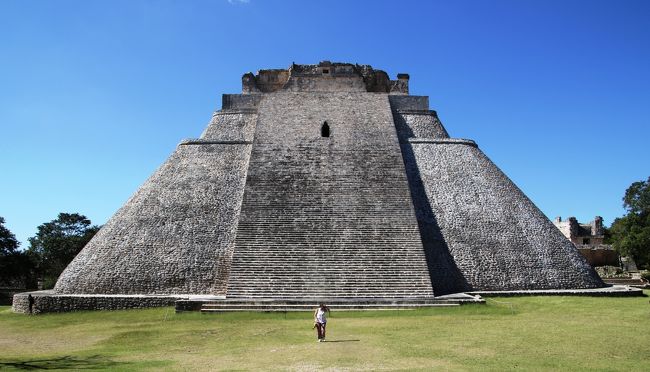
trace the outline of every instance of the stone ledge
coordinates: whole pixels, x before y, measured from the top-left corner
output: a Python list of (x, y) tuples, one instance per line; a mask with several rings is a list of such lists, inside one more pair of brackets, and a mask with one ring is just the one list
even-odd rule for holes
[(224, 109), (217, 111), (214, 112), (212, 116), (223, 115), (244, 114), (257, 114), (258, 110), (254, 108), (238, 108), (234, 109)]
[(99, 295), (95, 294), (58, 294), (51, 290), (43, 291), (25, 292), (14, 295), (12, 310), (17, 313), (29, 313), (29, 306), (28, 295), (32, 295), (34, 299), (34, 304), (32, 310), (33, 314), (57, 312), (63, 312), (87, 310), (114, 310), (168, 306), (173, 306), (177, 300), (183, 299), (187, 300), (195, 296), (187, 295), (113, 295), (103, 294)]
[(224, 311), (256, 311), (265, 312), (278, 307), (283, 311), (294, 311), (298, 309), (311, 311), (321, 303), (325, 303), (330, 307), (338, 311), (343, 310), (373, 310), (373, 308), (382, 308), (382, 310), (392, 310), (409, 307), (428, 307), (452, 305), (477, 304), (485, 304), (485, 300), (480, 297), (462, 293), (440, 296), (396, 297), (362, 297), (352, 298), (330, 297), (280, 298), (261, 297), (257, 298), (229, 298), (218, 300), (208, 300), (197, 298), (186, 300), (180, 300), (176, 302), (176, 312), (195, 311), (202, 311), (207, 307), (220, 308)]
[(252, 144), (252, 141), (230, 140), (211, 140), (191, 139), (187, 139), (180, 142), (179, 146), (186, 145), (207, 145), (220, 144), (241, 145), (248, 145)]
[(413, 138), (409, 138), (407, 141), (402, 143), (406, 143), (421, 144), (419, 143), (428, 144), (454, 144), (467, 145), (473, 147), (478, 148), (478, 145), (473, 140), (457, 138), (443, 138), (435, 139)]
[(434, 110), (430, 110), (404, 109), (394, 109), (394, 112), (398, 114), (405, 115), (420, 115), (433, 116), (437, 118), (437, 112)]
[(14, 296), (12, 310), (17, 313), (29, 313), (28, 294), (34, 297), (33, 314), (90, 310), (116, 310), (170, 306), (176, 306), (176, 311), (198, 311), (203, 304), (213, 302), (239, 304), (243, 303), (264, 305), (270, 303), (299, 304), (324, 302), (330, 304), (394, 304), (450, 302), (465, 303), (483, 303), (482, 297), (541, 296), (582, 296), (605, 297), (634, 297), (645, 296), (643, 290), (626, 286), (615, 286), (591, 289), (524, 290), (512, 291), (478, 291), (426, 298), (422, 297), (406, 298), (320, 298), (288, 299), (266, 298), (233, 298), (227, 299), (223, 296), (182, 294), (174, 295), (154, 295), (58, 294), (51, 290), (19, 293)]
[(582, 296), (605, 297), (628, 297), (645, 296), (643, 290), (627, 286), (615, 285), (613, 286), (600, 288), (586, 289), (559, 289), (537, 290), (525, 290), (503, 291), (480, 291), (466, 292), (473, 295), (479, 295), (482, 297), (501, 297), (524, 296)]

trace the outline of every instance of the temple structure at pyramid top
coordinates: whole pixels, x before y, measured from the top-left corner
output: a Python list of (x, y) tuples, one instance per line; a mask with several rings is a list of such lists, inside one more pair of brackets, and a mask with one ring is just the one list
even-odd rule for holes
[(287, 69), (272, 69), (260, 70), (257, 74), (249, 73), (244, 74), (242, 78), (242, 94), (268, 93), (282, 91), (307, 92), (322, 91), (339, 92), (343, 91), (354, 92), (370, 92), (396, 94), (408, 94), (408, 88), (409, 74), (397, 74), (397, 80), (391, 80), (386, 72), (374, 69), (368, 65), (357, 65), (345, 63), (332, 63), (328, 61), (323, 61), (316, 65), (298, 65), (294, 63)]
[[(428, 299), (456, 292), (602, 288), (603, 283), (573, 245), (533, 203), (471, 140), (451, 138), (425, 96), (409, 96), (409, 75), (400, 73), (394, 81), (384, 72), (365, 65), (323, 62), (316, 65), (291, 65), (288, 69), (266, 70), (242, 75), (242, 94), (223, 94), (222, 109), (215, 113), (200, 138), (181, 142), (164, 164), (132, 195), (65, 270), (52, 292), (35, 298), (38, 311), (55, 311), (88, 308), (113, 308), (165, 304), (164, 298), (193, 295), (215, 296), (228, 300), (265, 299), (272, 300), (329, 299), (351, 301)], [(24, 309), (26, 297), (17, 296), (13, 309)]]

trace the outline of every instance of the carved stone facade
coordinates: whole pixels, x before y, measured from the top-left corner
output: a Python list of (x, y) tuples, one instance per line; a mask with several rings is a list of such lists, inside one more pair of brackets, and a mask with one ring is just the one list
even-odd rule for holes
[(564, 222), (561, 217), (556, 217), (554, 223), (566, 238), (571, 241), (592, 266), (620, 266), (620, 259), (618, 254), (611, 245), (604, 244), (603, 218), (597, 215), (589, 224), (580, 224), (575, 217), (570, 217)]
[(298, 65), (294, 63), (287, 69), (276, 69), (260, 70), (256, 75), (251, 72), (242, 75), (242, 90), (243, 94), (260, 93), (268, 93), (282, 91), (305, 92), (313, 91), (334, 92), (346, 91), (386, 93), (393, 94), (408, 94), (408, 88), (409, 74), (398, 74), (397, 80), (391, 80), (386, 72), (374, 69), (368, 65), (355, 65), (344, 63), (332, 63), (324, 60), (317, 65)]
[[(224, 94), (222, 109), (216, 113), (199, 139), (182, 141), (171, 156), (103, 227), (61, 275), (51, 296), (60, 296), (53, 300), (39, 299), (40, 311), (56, 311), (65, 300), (64, 310), (75, 308), (73, 297), (100, 296), (104, 308), (118, 294), (158, 296), (151, 304), (168, 301), (160, 296), (187, 295), (214, 295), (229, 298), (317, 298), (358, 299), (425, 298), (462, 291), (598, 288), (604, 285), (577, 250), (541, 212), (471, 140), (451, 138), (434, 111), (429, 109), (428, 97), (408, 95), (408, 74), (399, 74), (396, 80), (370, 66), (324, 62), (314, 65), (291, 65), (287, 70), (264, 70), (242, 76), (242, 94)], [(79, 308), (91, 308), (97, 297), (79, 302)], [(129, 296), (114, 306), (122, 307), (136, 301)]]

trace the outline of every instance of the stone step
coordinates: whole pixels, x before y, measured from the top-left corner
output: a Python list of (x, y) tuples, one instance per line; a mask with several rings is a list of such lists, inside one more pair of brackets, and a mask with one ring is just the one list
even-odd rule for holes
[(344, 288), (357, 285), (362, 285), (367, 287), (365, 288), (398, 287), (409, 288), (418, 287), (427, 281), (421, 280), (399, 281), (395, 280), (391, 281), (380, 282), (372, 280), (351, 280), (351, 278), (340, 278), (337, 280), (333, 278), (317, 283), (311, 280), (300, 278), (290, 278), (270, 279), (266, 280), (252, 277), (233, 276), (232, 278), (237, 280), (243, 285), (255, 285), (263, 287), (268, 286), (301, 287), (323, 288), (324, 289), (335, 290), (338, 288)]
[(391, 260), (389, 255), (387, 258), (377, 259), (370, 255), (348, 255), (350, 256), (332, 254), (328, 255), (319, 255), (304, 253), (297, 257), (296, 252), (289, 251), (283, 260), (281, 255), (276, 255), (270, 254), (268, 259), (256, 257), (253, 252), (247, 253), (241, 252), (242, 256), (233, 259), (240, 263), (244, 264), (248, 262), (256, 263), (261, 262), (270, 262), (281, 265), (290, 266), (298, 264), (315, 266), (323, 268), (342, 269), (334, 264), (349, 263), (351, 267), (356, 267), (360, 268), (372, 266), (384, 266), (388, 269), (397, 270), (393, 267), (397, 267), (400, 271), (404, 267), (408, 268), (414, 263), (404, 260), (404, 255), (397, 255)]
[(176, 311), (224, 312), (229, 311), (259, 311), (266, 312), (303, 311), (310, 312), (317, 307), (319, 303), (326, 303), (334, 312), (345, 311), (400, 310), (410, 310), (419, 308), (440, 307), (454, 307), (464, 304), (475, 303), (482, 304), (486, 302), (479, 296), (464, 294), (458, 294), (436, 297), (430, 296), (397, 297), (388, 295), (381, 297), (354, 297), (350, 298), (332, 297), (300, 297), (294, 298), (290, 297), (272, 298), (267, 297), (259, 298), (228, 298), (219, 300), (211, 299), (184, 299), (176, 302)]
[(317, 288), (332, 289), (363, 285), (367, 288), (384, 287), (402, 286), (406, 288), (415, 287), (425, 282), (424, 280), (410, 281), (400, 281), (396, 279), (381, 282), (370, 280), (354, 280), (350, 277), (344, 278), (328, 278), (324, 282), (311, 280), (304, 278), (296, 278), (280, 277), (272, 278), (249, 277), (238, 275), (231, 278), (237, 279), (240, 284), (245, 285), (255, 285), (264, 286), (268, 282), (267, 286), (274, 285), (281, 285), (287, 287), (310, 287)]
[(413, 271), (414, 262), (405, 262), (394, 259), (391, 263), (383, 261), (357, 260), (353, 257), (346, 259), (343, 257), (333, 257), (329, 256), (317, 257), (312, 256), (310, 257), (301, 257), (302, 259), (294, 257), (283, 260), (279, 257), (274, 257), (268, 260), (247, 258), (243, 259), (237, 258), (232, 260), (238, 263), (244, 265), (248, 263), (255, 264), (262, 262), (267, 262), (283, 266), (292, 267), (296, 265), (312, 266), (324, 269), (335, 270), (340, 270), (345, 268), (337, 265), (339, 264), (348, 263), (350, 267), (357, 269), (370, 268), (380, 266), (384, 267), (388, 270), (399, 272), (407, 270)]
[(353, 299), (361, 297), (362, 298), (376, 298), (385, 297), (389, 298), (398, 296), (405, 297), (410, 295), (414, 297), (423, 297), (432, 293), (418, 292), (403, 292), (399, 291), (381, 292), (328, 292), (302, 291), (284, 291), (280, 290), (270, 291), (266, 291), (255, 289), (248, 290), (250, 291), (242, 290), (234, 291), (228, 294), (229, 298), (245, 299), (260, 298), (299, 298), (303, 296), (314, 297), (316, 298), (321, 297), (326, 298), (332, 296), (338, 298), (344, 298)]
[[(235, 304), (227, 302), (222, 304), (216, 303), (210, 303), (201, 305), (203, 310), (211, 309), (228, 308), (236, 307), (241, 308), (259, 309), (290, 308), (312, 310), (319, 305), (317, 303), (309, 304), (276, 304), (272, 303), (268, 304), (259, 303), (251, 304)], [(327, 305), (334, 310), (342, 310), (350, 308), (373, 308), (395, 306), (411, 307), (426, 306), (459, 306), (459, 303), (451, 302), (429, 303), (417, 303), (398, 303), (394, 304), (384, 303), (375, 303), (357, 304), (353, 303), (349, 304)]]
[(305, 287), (320, 288), (334, 290), (337, 288), (342, 288), (358, 286), (365, 286), (365, 288), (386, 287), (400, 287), (407, 288), (418, 287), (423, 284), (427, 283), (424, 278), (416, 280), (404, 280), (400, 281), (396, 279), (386, 281), (374, 280), (355, 280), (351, 277), (343, 278), (332, 278), (324, 276), (319, 277), (327, 280), (319, 281), (322, 285), (312, 279), (297, 277), (263, 278), (252, 276), (243, 276), (240, 274), (236, 276), (231, 276), (232, 280), (236, 280), (242, 285), (256, 285), (262, 287), (276, 285), (287, 287)]
[(640, 278), (636, 279), (630, 278), (603, 278), (603, 280), (606, 284), (617, 285), (626, 285), (643, 286), (647, 284), (644, 280)]
[[(385, 268), (386, 271), (382, 271), (383, 273), (396, 274), (401, 274), (405, 272), (413, 272), (413, 267), (407, 263), (401, 263), (397, 262), (392, 265), (370, 262), (360, 263), (351, 262), (346, 266), (338, 266), (344, 263), (330, 260), (318, 260), (317, 258), (312, 261), (300, 261), (296, 262), (286, 261), (281, 262), (269, 260), (248, 261), (237, 259), (232, 261), (239, 263), (238, 268), (244, 269), (251, 268), (279, 271), (281, 269), (292, 269), (296, 267), (317, 269), (320, 271), (331, 271), (335, 272), (347, 270), (371, 270), (375, 271), (379, 268)], [(279, 264), (276, 266), (269, 265), (257, 266), (261, 263), (268, 263)]]
[(380, 283), (368, 281), (350, 281), (346, 282), (334, 281), (330, 281), (324, 284), (311, 284), (307, 281), (272, 280), (253, 280), (252, 278), (244, 279), (238, 276), (237, 280), (242, 286), (250, 285), (262, 288), (268, 287), (297, 288), (295, 289), (306, 288), (311, 288), (328, 291), (335, 291), (343, 289), (348, 290), (348, 287), (355, 287), (360, 289), (358, 290), (371, 290), (385, 288), (399, 288), (409, 290), (416, 288), (421, 288), (420, 285), (425, 281), (411, 282), (392, 282)]
[[(401, 277), (394, 277), (384, 280), (385, 277), (379, 276), (370, 271), (366, 272), (355, 272), (351, 270), (345, 271), (331, 271), (309, 270), (309, 272), (299, 273), (289, 271), (253, 269), (246, 272), (241, 271), (231, 276), (233, 278), (240, 278), (251, 277), (260, 281), (271, 279), (276, 279), (280, 280), (291, 277), (292, 278), (300, 279), (306, 282), (315, 282), (322, 278), (327, 278), (327, 280), (335, 280), (339, 279), (354, 282), (360, 281), (365, 282), (372, 282), (374, 280), (380, 280), (383, 282), (391, 282), (398, 283), (409, 282), (414, 279), (422, 279), (422, 276), (410, 275), (409, 273), (397, 271), (391, 272), (390, 274), (403, 276)], [(291, 268), (296, 271), (296, 266)]]
[[(318, 274), (331, 275), (363, 275), (363, 277), (373, 277), (377, 278), (386, 277), (390, 275), (403, 275), (407, 277), (416, 277), (417, 275), (413, 274), (412, 270), (400, 267), (393, 267), (384, 271), (379, 272), (378, 269), (382, 269), (382, 265), (375, 265), (371, 266), (367, 265), (363, 266), (356, 265), (349, 267), (346, 271), (346, 268), (332, 263), (322, 264), (315, 263), (305, 264), (300, 264), (281, 266), (262, 265), (258, 266), (254, 262), (247, 265), (242, 264), (239, 271), (246, 274), (255, 272), (268, 273), (279, 273), (283, 275), (286, 273), (295, 273), (300, 274), (304, 277), (310, 277), (315, 280), (314, 275)], [(302, 272), (296, 272), (296, 269), (302, 270)], [(364, 276), (370, 274), (373, 276)], [(327, 264), (327, 268), (323, 267)]]
[[(325, 292), (348, 292), (351, 290), (358, 292), (410, 292), (418, 290), (419, 286), (415, 285), (401, 285), (399, 286), (391, 285), (364, 287), (364, 283), (358, 283), (355, 287), (354, 285), (342, 286), (321, 286), (299, 285), (288, 285), (281, 283), (270, 282), (266, 285), (259, 283), (253, 283), (241, 282), (241, 288), (245, 288), (249, 285), (253, 287), (262, 289), (273, 288), (277, 288), (283, 290), (301, 290), (310, 289), (314, 291)], [(419, 289), (423, 292), (427, 291), (427, 289)], [(234, 291), (236, 289), (232, 288), (230, 289)]]
[[(363, 294), (363, 297), (386, 297), (390, 298), (399, 297), (414, 297), (423, 295), (428, 296), (433, 293), (425, 289), (419, 290), (415, 288), (399, 288), (389, 287), (372, 289), (354, 288), (343, 290), (320, 288), (295, 288), (276, 286), (261, 287), (257, 286), (248, 287), (242, 286), (228, 291), (229, 295), (244, 294), (260, 292), (266, 292), (269, 296), (276, 297), (281, 297), (282, 293), (289, 293), (295, 298), (294, 294), (298, 292), (304, 293), (304, 296), (310, 297), (324, 297), (322, 296), (339, 297), (338, 294), (347, 295), (344, 297), (355, 297)], [(380, 295), (382, 296), (375, 296), (375, 294)], [(310, 294), (316, 294), (313, 296)]]
[[(321, 239), (318, 237), (308, 237), (308, 239), (299, 240), (294, 240), (282, 239), (278, 234), (268, 240), (262, 240), (258, 237), (242, 238), (241, 242), (246, 242), (248, 253), (260, 253), (259, 249), (264, 249), (268, 248), (268, 253), (294, 252), (304, 254), (314, 253), (326, 256), (333, 254), (342, 254), (346, 253), (361, 256), (371, 256), (375, 252), (384, 252), (388, 253), (393, 252), (395, 257), (410, 257), (417, 254), (419, 247), (413, 247), (413, 244), (408, 244), (397, 241), (389, 242), (373, 242), (373, 249), (369, 250), (359, 250), (358, 245), (359, 241), (352, 239), (344, 241), (321, 241), (318, 246), (313, 244), (313, 239)], [(408, 250), (402, 251), (395, 251), (397, 245)], [(378, 259), (384, 256), (376, 255)]]
[[(276, 288), (280, 291), (294, 291), (303, 290), (316, 291), (324, 293), (329, 293), (350, 292), (350, 291), (366, 293), (367, 292), (400, 292), (427, 291), (419, 289), (422, 288), (414, 284), (410, 285), (367, 285), (362, 282), (354, 283), (346, 285), (336, 285), (326, 286), (288, 284), (280, 282), (275, 282), (271, 281), (267, 282), (254, 282), (240, 281), (239, 288), (244, 291), (248, 288), (257, 288), (261, 290)], [(233, 288), (230, 290), (234, 291), (237, 290)]]
[(352, 305), (366, 304), (370, 305), (393, 304), (416, 304), (425, 303), (429, 304), (444, 303), (459, 303), (466, 302), (470, 300), (475, 301), (480, 298), (477, 296), (468, 296), (464, 298), (444, 299), (437, 297), (430, 296), (428, 297), (421, 296), (409, 298), (407, 297), (393, 298), (353, 298), (349, 299), (339, 298), (274, 298), (242, 299), (232, 298), (213, 300), (205, 300), (201, 302), (204, 306), (220, 306), (225, 305), (229, 306), (248, 305), (267, 305), (272, 304), (281, 306), (288, 305), (314, 306), (322, 302), (334, 307)]
[[(330, 262), (326, 264), (321, 263), (301, 264), (277, 266), (263, 265), (258, 266), (253, 263), (246, 265), (239, 266), (241, 272), (246, 274), (255, 272), (270, 273), (297, 273), (307, 277), (314, 279), (313, 275), (318, 274), (339, 275), (343, 274), (360, 275), (372, 274), (374, 276), (367, 276), (379, 278), (391, 275), (417, 276), (410, 269), (399, 267), (393, 267), (380, 272), (376, 270), (383, 268), (379, 265), (367, 266), (361, 266), (355, 265), (347, 269), (341, 266), (336, 265)], [(302, 270), (302, 272), (295, 272), (296, 268)], [(327, 268), (323, 267), (327, 264)]]
[[(400, 296), (407, 297), (410, 293), (404, 292), (353, 292), (349, 293), (313, 292), (302, 291), (290, 292), (279, 291), (275, 292), (265, 291), (253, 290), (251, 291), (239, 291), (228, 294), (229, 298), (238, 299), (252, 299), (275, 298), (281, 299), (286, 298), (299, 298), (303, 296), (314, 297), (321, 297), (326, 298), (330, 296), (334, 296), (338, 298), (356, 299), (360, 297), (365, 298), (391, 297)], [(423, 297), (431, 293), (411, 293), (414, 297)]]
[[(284, 252), (289, 262), (306, 263), (312, 261), (315, 257), (324, 260), (339, 261), (344, 259), (348, 260), (352, 259), (356, 261), (378, 263), (390, 264), (391, 263), (400, 263), (405, 264), (419, 255), (415, 252), (401, 254), (389, 251), (384, 252), (377, 250), (370, 252), (354, 252), (352, 247), (347, 251), (318, 252), (313, 248), (307, 248), (295, 249), (287, 245)], [(241, 251), (242, 258), (264, 260), (258, 255), (263, 252), (261, 249), (251, 249), (248, 251)], [(282, 252), (269, 250), (269, 259), (278, 259), (282, 257)]]
[[(313, 312), (317, 305), (309, 306), (289, 305), (291, 306), (259, 306), (252, 305), (248, 306), (234, 306), (212, 307), (202, 307), (200, 311), (203, 313), (220, 312), (254, 311), (261, 312), (296, 312), (300, 311), (305, 312)], [(461, 306), (458, 304), (449, 303), (445, 304), (420, 304), (396, 305), (388, 306), (384, 304), (382, 305), (351, 305), (343, 307), (337, 307), (335, 311), (378, 311), (401, 310), (413, 310), (421, 308), (444, 307), (456, 307)]]

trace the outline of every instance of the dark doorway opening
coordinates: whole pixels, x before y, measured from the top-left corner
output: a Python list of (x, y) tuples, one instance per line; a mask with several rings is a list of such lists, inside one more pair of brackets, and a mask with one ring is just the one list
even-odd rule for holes
[(325, 121), (322, 126), (321, 129), (321, 136), (324, 137), (330, 137), (330, 128), (327, 122), (328, 121)]

